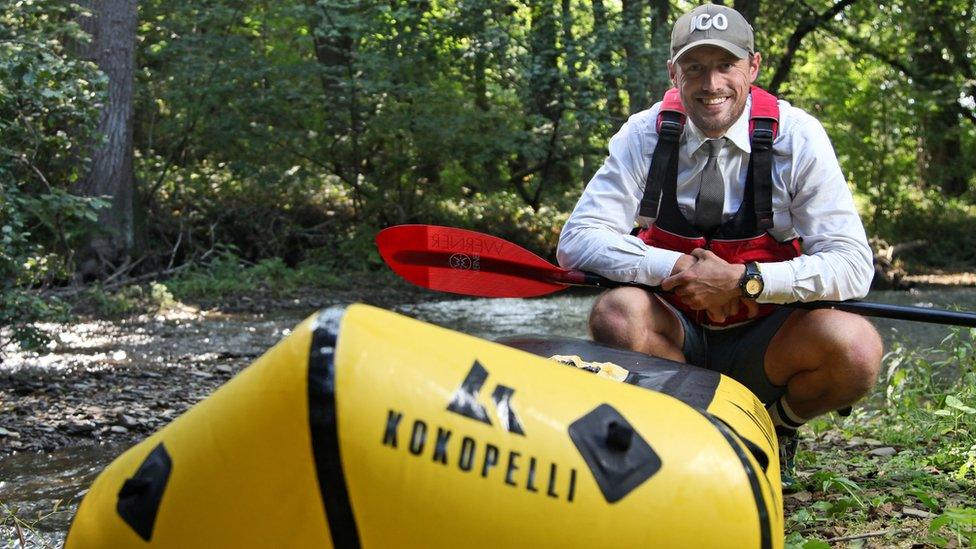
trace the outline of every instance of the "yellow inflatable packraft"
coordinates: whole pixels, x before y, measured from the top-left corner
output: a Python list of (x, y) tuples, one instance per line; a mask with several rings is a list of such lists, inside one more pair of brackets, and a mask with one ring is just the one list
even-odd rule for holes
[(205, 400), (115, 460), (99, 475), (78, 509), (65, 543), (68, 549), (123, 547), (601, 547), (783, 547), (783, 519), (778, 459), (771, 423), (759, 401), (739, 383), (713, 372), (566, 338), (515, 338), (496, 344), (368, 306), (357, 305), (309, 317), (281, 342)]

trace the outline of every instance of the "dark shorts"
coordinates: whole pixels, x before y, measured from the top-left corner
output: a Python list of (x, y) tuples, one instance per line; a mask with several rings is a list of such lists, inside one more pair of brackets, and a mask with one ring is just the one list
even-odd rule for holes
[(785, 392), (785, 386), (774, 385), (767, 376), (764, 367), (764, 359), (769, 343), (792, 312), (792, 309), (784, 307), (777, 309), (768, 316), (740, 326), (718, 330), (704, 328), (688, 319), (684, 314), (663, 300), (660, 300), (679, 318), (684, 330), (683, 353), (689, 363), (715, 371), (733, 378), (748, 388), (765, 404), (772, 403)]

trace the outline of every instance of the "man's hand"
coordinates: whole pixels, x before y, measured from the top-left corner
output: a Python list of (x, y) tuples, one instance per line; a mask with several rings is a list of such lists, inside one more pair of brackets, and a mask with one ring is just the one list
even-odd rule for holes
[[(753, 300), (742, 300), (738, 284), (745, 271), (745, 266), (740, 264), (730, 264), (710, 251), (698, 248), (692, 251), (691, 255), (696, 261), (679, 272), (674, 273), (662, 282), (662, 289), (676, 293), (691, 309), (708, 311), (713, 320), (722, 319), (738, 312), (741, 303)], [(679, 263), (688, 256), (682, 256)], [(746, 306), (753, 310), (747, 302)], [(677, 263), (674, 270), (678, 271)]]
[(682, 254), (676, 262), (670, 274), (671, 277), (680, 273), (688, 269), (698, 261), (694, 256), (687, 254)]

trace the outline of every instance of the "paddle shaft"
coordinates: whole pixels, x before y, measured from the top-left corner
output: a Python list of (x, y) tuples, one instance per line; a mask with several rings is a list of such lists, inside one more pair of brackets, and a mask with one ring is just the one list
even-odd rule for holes
[[(563, 269), (517, 245), (499, 238), (470, 230), (430, 225), (401, 225), (385, 229), (377, 235), (377, 245), (383, 259), (398, 275), (421, 287), (464, 295), (483, 297), (533, 297), (560, 291), (570, 286), (585, 286), (605, 288), (632, 286), (656, 293), (665, 293), (660, 287), (615, 281), (593, 273)], [(867, 316), (961, 326), (976, 327), (976, 313), (848, 300), (844, 301), (823, 301), (787, 303), (783, 306), (805, 309), (835, 309)]]
[[(786, 303), (782, 305), (793, 308), (808, 309), (834, 309), (867, 316), (900, 320), (917, 321), (940, 324), (976, 327), (976, 313), (962, 312), (926, 308), (849, 300), (847, 301), (823, 301)], [(615, 281), (596, 274), (581, 271), (567, 270), (552, 281), (568, 285), (612, 288), (629, 286), (642, 288), (653, 293), (667, 293), (659, 287)]]

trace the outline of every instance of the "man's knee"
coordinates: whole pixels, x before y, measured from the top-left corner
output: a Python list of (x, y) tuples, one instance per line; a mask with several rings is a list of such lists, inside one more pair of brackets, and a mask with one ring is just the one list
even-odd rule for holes
[(832, 328), (829, 334), (828, 352), (825, 357), (826, 365), (833, 370), (835, 381), (848, 389), (851, 394), (863, 396), (875, 385), (880, 372), (883, 349), (881, 338), (874, 326), (864, 318), (854, 314), (835, 311), (821, 311), (832, 313), (833, 318), (826, 324)]
[(818, 372), (816, 376), (833, 392), (845, 394), (857, 399), (871, 389), (878, 378), (883, 350), (880, 336), (870, 322), (856, 314), (826, 309), (794, 312), (774, 341), (767, 356), (767, 372), (774, 383), (783, 385), (796, 376), (805, 380), (812, 372)]
[(594, 303), (589, 316), (589, 327), (591, 334), (596, 341), (611, 344), (623, 344), (628, 343), (638, 325), (650, 316), (649, 299), (644, 291), (636, 288), (619, 288), (602, 293)]
[(849, 381), (852, 385), (852, 390), (865, 395), (876, 383), (880, 373), (883, 350), (882, 341), (876, 329), (866, 320), (858, 317), (858, 321), (852, 325), (848, 337), (848, 343), (844, 357), (850, 373)]

